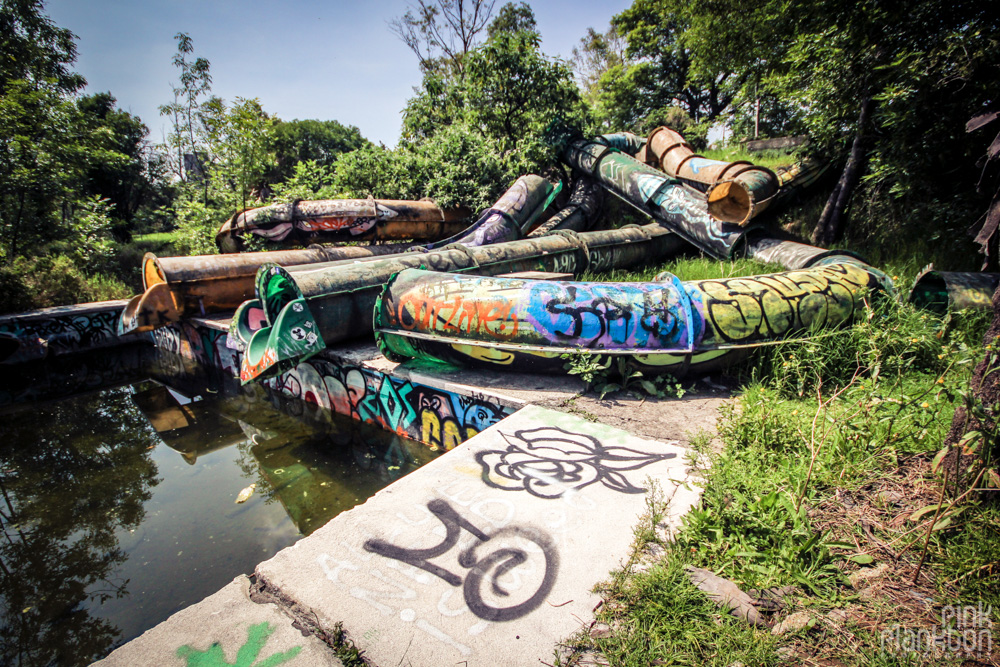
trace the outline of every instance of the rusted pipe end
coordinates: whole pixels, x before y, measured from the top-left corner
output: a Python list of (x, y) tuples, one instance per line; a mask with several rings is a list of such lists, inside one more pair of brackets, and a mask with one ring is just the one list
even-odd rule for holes
[(753, 198), (748, 190), (741, 184), (731, 181), (724, 181), (713, 186), (708, 193), (708, 213), (713, 217), (721, 221), (744, 226), (748, 224), (753, 215), (755, 208)]
[(142, 271), (144, 291), (155, 285), (166, 282), (166, 279), (159, 265), (158, 259), (155, 254), (148, 252), (144, 254), (142, 262)]
[(136, 296), (129, 300), (119, 320), (118, 331), (119, 336), (131, 332), (147, 332), (180, 320), (180, 315), (168, 285), (162, 282), (149, 287), (143, 294)]
[(236, 213), (221, 226), (215, 237), (216, 244), (222, 253), (238, 253), (241, 249), (240, 242), (234, 235), (234, 229), (238, 229), (236, 218), (243, 213)]

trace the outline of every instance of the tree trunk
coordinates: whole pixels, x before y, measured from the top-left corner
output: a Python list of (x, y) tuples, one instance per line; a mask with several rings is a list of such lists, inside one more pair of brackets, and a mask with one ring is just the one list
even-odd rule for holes
[(863, 165), (866, 154), (865, 135), (873, 103), (871, 98), (866, 98), (862, 104), (859, 116), (857, 129), (848, 160), (839, 181), (830, 196), (811, 237), (812, 243), (823, 246), (829, 246), (843, 234), (844, 214), (854, 189), (860, 180)]

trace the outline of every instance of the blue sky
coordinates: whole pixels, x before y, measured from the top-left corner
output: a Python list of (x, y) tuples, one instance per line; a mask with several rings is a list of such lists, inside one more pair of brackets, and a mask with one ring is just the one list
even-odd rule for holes
[[(88, 79), (87, 92), (112, 91), (121, 107), (141, 117), (150, 128), (152, 141), (160, 141), (167, 128), (156, 107), (172, 100), (171, 83), (179, 80), (171, 59), (176, 50), (175, 33), (187, 32), (194, 42), (195, 54), (210, 60), (214, 94), (231, 101), (234, 97), (259, 98), (266, 110), (284, 119), (332, 119), (358, 127), (366, 138), (392, 146), (397, 142), (401, 123), (400, 112), (420, 81), (416, 58), (389, 30), (386, 22), (406, 12), (408, 0), (286, 0), (282, 2), (258, 0), (46, 0), (46, 11), (56, 24), (77, 34), (78, 58), (75, 68)], [(605, 30), (612, 16), (631, 4), (630, 0), (537, 0), (533, 4), (545, 54), (568, 58), (588, 27)]]

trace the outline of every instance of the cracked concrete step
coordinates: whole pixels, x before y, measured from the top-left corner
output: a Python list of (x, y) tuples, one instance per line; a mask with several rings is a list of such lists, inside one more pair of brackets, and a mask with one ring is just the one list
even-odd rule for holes
[(347, 634), (374, 664), (383, 666), (528, 665), (552, 661), (555, 645), (589, 621), (599, 598), (590, 591), (628, 556), (633, 528), (646, 507), (648, 479), (657, 480), (671, 499), (669, 524), (674, 526), (700, 495), (700, 489), (689, 483), (684, 447), (635, 437), (624, 431), (551, 410), (530, 405), (382, 491), (256, 568), (260, 585), (309, 624), (329, 632), (341, 621)]
[(267, 664), (276, 667), (287, 663), (293, 667), (343, 667), (326, 643), (293, 627), (293, 620), (274, 604), (257, 604), (249, 598), (250, 580), (242, 574), (221, 590), (199, 603), (178, 612), (165, 621), (111, 653), (107, 658), (94, 664), (103, 667), (214, 665), (241, 665)]

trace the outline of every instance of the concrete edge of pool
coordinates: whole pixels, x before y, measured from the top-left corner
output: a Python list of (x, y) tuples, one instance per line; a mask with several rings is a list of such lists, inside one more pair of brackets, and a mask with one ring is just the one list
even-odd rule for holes
[[(183, 610), (111, 653), (100, 665), (188, 665), (212, 658), (235, 664), (339, 665), (328, 643), (340, 627), (373, 665), (523, 665), (550, 662), (559, 643), (590, 620), (599, 598), (590, 591), (628, 556), (633, 527), (645, 509), (648, 488), (655, 480), (670, 501), (669, 531), (701, 495), (688, 470), (687, 451), (680, 440), (652, 440), (555, 409), (582, 393), (582, 382), (566, 377), (490, 373), (433, 366), (400, 366), (381, 357), (374, 345), (360, 344), (326, 351), (269, 382), (270, 388), (448, 451), (256, 567), (254, 584), (243, 575), (210, 597)], [(240, 353), (225, 346), (228, 317), (200, 318), (153, 332), (152, 339), (159, 350), (237, 375)]]

